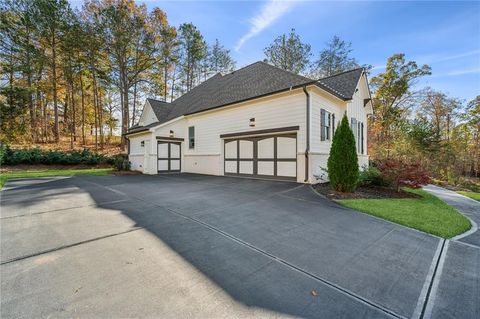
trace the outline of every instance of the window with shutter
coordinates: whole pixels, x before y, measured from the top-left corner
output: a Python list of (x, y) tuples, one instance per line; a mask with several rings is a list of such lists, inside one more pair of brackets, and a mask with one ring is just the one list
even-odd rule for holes
[(329, 112), (323, 109), (321, 109), (321, 121), (320, 125), (321, 135), (321, 141), (331, 140), (332, 133), (331, 132), (332, 114)]

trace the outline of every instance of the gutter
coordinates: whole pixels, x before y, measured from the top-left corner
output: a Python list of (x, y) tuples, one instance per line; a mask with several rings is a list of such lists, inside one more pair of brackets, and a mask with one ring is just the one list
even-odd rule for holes
[(306, 86), (307, 85), (303, 86), (303, 92), (305, 93), (306, 97), (306, 140), (305, 161), (305, 176), (304, 183), (308, 182), (309, 178), (309, 161), (310, 139), (310, 95), (307, 90)]

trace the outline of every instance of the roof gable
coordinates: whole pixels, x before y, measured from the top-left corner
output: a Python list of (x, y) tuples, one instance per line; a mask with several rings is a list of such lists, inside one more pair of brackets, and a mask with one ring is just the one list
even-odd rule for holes
[(360, 79), (364, 71), (364, 68), (359, 68), (347, 71), (327, 77), (318, 80), (320, 87), (333, 94), (336, 95), (345, 100), (349, 100), (353, 98), (353, 95)]

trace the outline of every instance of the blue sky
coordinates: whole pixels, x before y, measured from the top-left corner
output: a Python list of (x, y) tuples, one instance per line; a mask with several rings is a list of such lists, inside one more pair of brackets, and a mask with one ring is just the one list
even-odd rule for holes
[[(432, 67), (432, 75), (425, 78), (418, 83), (418, 87), (429, 86), (447, 93), (454, 97), (470, 100), (480, 93), (480, 2), (442, 1), (409, 2), (403, 1), (289, 1), (194, 1), (158, 1), (151, 0), (137, 2), (147, 4), (148, 8), (159, 7), (166, 12), (170, 23), (177, 26), (184, 22), (192, 22), (198, 27), (208, 42), (212, 43), (217, 38), (229, 49), (240, 67), (264, 58), (263, 49), (277, 36), (294, 28), (304, 41), (310, 43), (315, 57), (325, 44), (334, 34), (352, 43), (353, 56), (363, 63), (374, 65), (373, 74), (381, 72), (387, 58), (395, 53), (405, 53), (407, 59), (428, 64)], [(80, 1), (72, 1), (76, 6)]]

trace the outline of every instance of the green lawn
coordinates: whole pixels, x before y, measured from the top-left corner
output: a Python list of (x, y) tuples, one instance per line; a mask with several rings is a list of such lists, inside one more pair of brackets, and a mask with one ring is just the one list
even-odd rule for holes
[(58, 169), (36, 170), (32, 170), (9, 172), (0, 174), (0, 190), (8, 179), (19, 178), (33, 178), (37, 177), (60, 176), (88, 175), (93, 175), (100, 176), (107, 175), (113, 168), (93, 168), (91, 169)]
[(433, 195), (419, 189), (415, 190), (409, 188), (407, 191), (420, 195), (422, 198), (396, 199), (360, 199), (338, 200), (341, 204), (354, 209), (406, 226), (428, 233), (445, 238), (450, 238), (462, 233), (470, 229), (471, 225), (468, 219), (451, 207)]
[(477, 201), (480, 201), (480, 194), (479, 192), (465, 191), (458, 191), (456, 192), (462, 195), (466, 196)]

